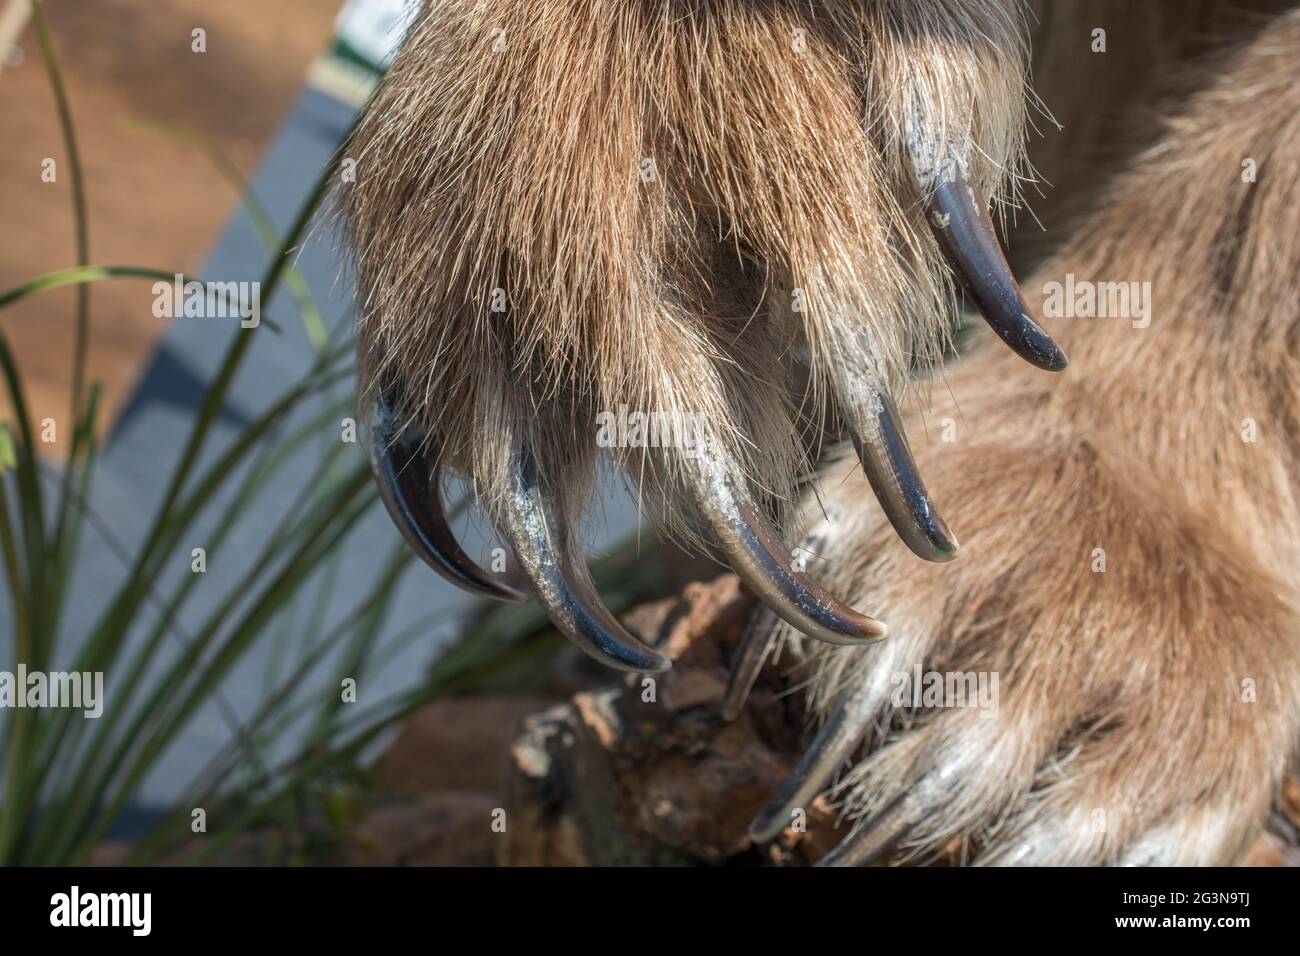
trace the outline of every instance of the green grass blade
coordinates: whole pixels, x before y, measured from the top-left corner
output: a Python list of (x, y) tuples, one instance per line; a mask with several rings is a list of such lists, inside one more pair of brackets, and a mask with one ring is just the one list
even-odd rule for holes
[[(39, 0), (30, 0), (33, 21), (38, 37), (46, 70), (54, 97), (71, 176), (76, 244), (76, 261), (78, 266), (85, 267), (89, 261), (89, 231), (84, 176), (70, 108), (52, 39)], [(73, 362), (73, 379), (71, 399), (71, 419), (75, 422), (82, 417), (81, 402), (85, 376), (89, 312), (89, 288), (79, 283), (77, 291), (77, 315)]]

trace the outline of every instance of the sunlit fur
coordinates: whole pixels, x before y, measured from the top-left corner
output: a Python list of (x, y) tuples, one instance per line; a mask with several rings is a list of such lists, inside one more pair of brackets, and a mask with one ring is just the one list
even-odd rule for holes
[[(362, 387), (390, 374), (406, 395), (407, 412), (465, 475), (490, 511), (500, 502), (511, 443), (528, 443), (574, 519), (590, 492), (598, 412), (619, 409), (694, 414), (775, 506), (788, 505), (825, 416), (831, 376), (846, 362), (864, 363), (887, 387), (900, 388), (912, 367), (936, 361), (951, 329), (950, 291), (920, 210), (909, 147), (933, 165), (951, 148), (988, 195), (1013, 201), (1022, 154), (1026, 51), (1017, 5), (1003, 0), (893, 0), (886, 2), (763, 0), (549, 0), (442, 0), (428, 5), (374, 102), (352, 148), (358, 179), (344, 194), (361, 300)], [(614, 448), (614, 458), (639, 483), (647, 510), (674, 519), (680, 487), (677, 456)], [(507, 310), (492, 312), (493, 289), (503, 290)]]
[[(915, 561), (881, 519), (853, 462), (834, 470), (821, 486), (822, 498), (843, 513), (834, 536), (810, 570), (836, 592), (890, 621), (892, 640), (866, 653), (808, 647), (812, 710), (825, 714), (845, 687), (883, 672), (986, 671), (1000, 674), (1000, 706), (994, 719), (974, 709), (897, 709), (884, 692), (861, 759), (838, 787), (850, 814), (869, 820), (902, 793), (912, 793), (918, 821), (904, 845), (921, 859), (936, 855), (958, 837), (967, 858), (982, 862), (1230, 864), (1248, 848), (1265, 820), (1300, 735), (1300, 499), (1300, 72), (1300, 14), (1260, 27), (1242, 51), (1188, 68), (1187, 85), (1203, 86), (1154, 123), (1155, 143), (1106, 189), (1072, 230), (1073, 239), (1023, 283), (1032, 305), (1040, 311), (1046, 282), (1150, 280), (1153, 318), (1144, 330), (1121, 318), (1044, 318), (1045, 325), (1072, 357), (1068, 374), (1049, 378), (987, 341), (950, 369), (930, 411), (909, 421), (916, 456), (966, 549), (960, 560), (938, 567)], [(1257, 182), (1241, 181), (1245, 158), (1256, 161)]]
[[(982, 333), (908, 418), (912, 448), (965, 553), (948, 565), (927, 565), (908, 553), (887, 525), (854, 462), (833, 467), (794, 515), (795, 483), (819, 445), (839, 370), (858, 362), (897, 394), (935, 362), (951, 331), (950, 283), (921, 216), (916, 168), (952, 150), (1001, 211), (1016, 207), (1030, 175), (1022, 151), (1026, 120), (1035, 116), (1020, 8), (1009, 0), (619, 0), (440, 0), (428, 6), (364, 121), (352, 152), (359, 178), (343, 195), (361, 298), (361, 387), (386, 376), (404, 391), (407, 415), (496, 512), (512, 445), (528, 444), (574, 523), (590, 496), (597, 413), (618, 408), (699, 413), (794, 533), (836, 506), (836, 534), (807, 567), (831, 592), (891, 624), (891, 638), (868, 652), (811, 646), (793, 673), (817, 722), (850, 684), (911, 669), (999, 672), (998, 717), (971, 710), (897, 711), (883, 694), (858, 759), (833, 793), (851, 816), (867, 820), (904, 793), (919, 822), (903, 838), (911, 856), (926, 860), (955, 845), (973, 862), (1233, 862), (1259, 831), (1300, 729), (1300, 649), (1296, 628), (1300, 422), (1300, 212), (1300, 29), (1294, 16), (1241, 31), (1245, 48), (1227, 59), (1190, 56), (1214, 29), (1212, 3), (1035, 2), (1035, 63), (1064, 130), (1038, 162), (1061, 191), (1026, 189), (1043, 217), (1081, 208), (1070, 237), (1022, 283), (1036, 311), (1050, 280), (1151, 281), (1154, 315), (1146, 330), (1117, 319), (1042, 319), (1072, 360), (1060, 377), (1033, 370)], [(678, 531), (680, 473), (673, 456), (614, 450), (654, 511)], [(1110, 120), (1176, 65), (1189, 72), (1165, 117), (1118, 135)], [(1053, 69), (1058, 51), (1084, 43), (1097, 22), (1138, 53), (1089, 61), (1086, 76)], [(1087, 145), (1104, 137), (1124, 170), (1099, 195)], [(1240, 181), (1244, 157), (1257, 161), (1258, 182)], [(490, 311), (498, 287), (507, 311)], [(1248, 417), (1259, 440), (1242, 441)]]

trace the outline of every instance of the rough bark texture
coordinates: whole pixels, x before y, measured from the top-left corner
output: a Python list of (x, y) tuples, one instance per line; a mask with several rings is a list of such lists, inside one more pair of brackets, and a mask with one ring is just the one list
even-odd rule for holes
[(730, 574), (708, 583), (688, 585), (680, 597), (645, 606), (626, 618), (630, 631), (663, 649), (675, 662), (672, 670), (653, 679), (634, 674), (604, 687), (578, 693), (566, 702), (527, 719), (512, 748), (508, 800), (515, 817), (500, 848), (499, 861), (510, 865), (583, 864), (807, 863), (821, 856), (838, 837), (831, 815), (823, 804), (810, 808), (806, 833), (788, 835), (778, 846), (758, 850), (744, 834), (749, 821), (772, 796), (797, 761), (800, 744), (799, 723), (793, 699), (779, 697), (780, 685), (767, 674), (755, 689), (747, 710), (733, 723), (723, 721), (719, 711), (730, 661), (753, 603)]

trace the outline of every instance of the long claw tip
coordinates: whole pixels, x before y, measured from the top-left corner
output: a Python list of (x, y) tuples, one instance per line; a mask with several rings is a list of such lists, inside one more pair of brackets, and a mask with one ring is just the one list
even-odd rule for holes
[(961, 552), (961, 545), (942, 518), (935, 515), (933, 533), (930, 538), (933, 546), (929, 553), (922, 555), (929, 560), (938, 563), (950, 561), (956, 558)]
[(959, 278), (972, 295), (984, 318), (1006, 345), (1031, 364), (1045, 370), (1059, 372), (1069, 364), (1065, 354), (1046, 332), (1033, 320), (997, 238), (985, 198), (977, 186), (966, 180), (959, 166), (954, 166), (950, 177), (937, 185), (928, 201), (931, 208), (930, 221), (936, 240)]

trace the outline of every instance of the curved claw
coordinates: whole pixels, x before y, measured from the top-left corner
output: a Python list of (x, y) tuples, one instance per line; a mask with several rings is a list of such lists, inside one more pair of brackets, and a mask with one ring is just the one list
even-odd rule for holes
[(1050, 371), (1061, 371), (1068, 361), (1063, 351), (1032, 319), (996, 236), (985, 199), (980, 190), (966, 180), (957, 163), (953, 161), (947, 174), (940, 176), (929, 202), (928, 218), (937, 241), (956, 273), (964, 282), (989, 326), (1016, 353), (1035, 366)]
[(694, 502), (735, 573), (780, 617), (805, 635), (835, 645), (859, 645), (877, 640), (886, 634), (887, 626), (840, 603), (814, 581), (793, 569), (786, 549), (778, 534), (734, 476), (737, 470), (727, 462), (719, 462), (704, 451), (687, 465)]
[(864, 472), (882, 508), (898, 535), (916, 555), (926, 560), (940, 562), (951, 560), (958, 554), (959, 544), (936, 509), (920, 477), (895, 405), (888, 396), (863, 382), (846, 404), (844, 414)]
[(450, 528), (441, 496), (441, 467), (432, 453), (407, 430), (399, 429), (392, 393), (383, 388), (363, 418), (368, 424), (367, 449), (382, 501), (391, 519), (414, 552), (444, 579), (473, 594), (502, 601), (519, 602), (527, 599), (525, 594), (496, 580), (470, 559), (457, 542)]
[(762, 606), (750, 617), (726, 685), (721, 712), (723, 719), (729, 722), (734, 720), (739, 716), (762, 669), (776, 642), (775, 634), (778, 618), (769, 607)]
[[(769, 606), (762, 605), (751, 615), (729, 672), (721, 709), (722, 718), (729, 722), (735, 720), (743, 710), (759, 674), (778, 644), (776, 631), (779, 619)], [(833, 507), (828, 509), (824, 520), (804, 537), (799, 549), (815, 556), (823, 552), (830, 537), (832, 525), (839, 520), (840, 511)]]
[(778, 795), (760, 813), (750, 825), (749, 835), (756, 842), (766, 842), (774, 839), (790, 824), (794, 810), (808, 807), (862, 741), (863, 730), (873, 721), (878, 705), (876, 689), (869, 684), (863, 684), (848, 693), (825, 723)]
[(862, 821), (838, 844), (816, 863), (817, 867), (860, 867), (869, 866), (897, 844), (916, 823), (916, 808), (907, 794), (897, 799), (882, 812), (869, 821)]
[(517, 453), (512, 464), (510, 492), (502, 515), (502, 527), (529, 579), (537, 599), (555, 626), (590, 656), (616, 669), (638, 672), (660, 672), (671, 668), (671, 661), (632, 637), (602, 604), (584, 562), (574, 559), (564, 527), (555, 520), (555, 499), (543, 489), (531, 454)]

